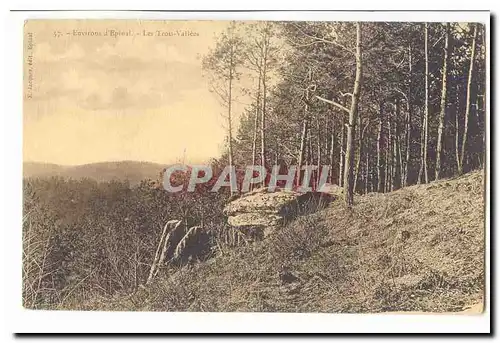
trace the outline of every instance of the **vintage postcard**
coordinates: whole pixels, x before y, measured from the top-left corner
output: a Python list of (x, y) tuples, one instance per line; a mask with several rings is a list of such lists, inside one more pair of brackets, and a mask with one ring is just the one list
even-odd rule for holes
[(489, 123), (487, 77), (487, 29), (482, 22), (320, 21), (268, 21), (35, 19), (24, 22), (23, 227), (22, 303), (25, 309), (38, 310), (351, 313), (482, 313), (485, 302), (485, 177), (488, 169), (486, 128)]

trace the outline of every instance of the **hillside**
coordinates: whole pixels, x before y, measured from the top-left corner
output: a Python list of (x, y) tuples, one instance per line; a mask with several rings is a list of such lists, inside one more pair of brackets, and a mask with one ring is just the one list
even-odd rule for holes
[[(347, 212), (341, 202), (335, 202), (322, 211), (302, 217), (286, 226), (269, 239), (242, 247), (224, 249), (224, 253), (206, 261), (167, 271), (154, 282), (130, 295), (117, 295), (112, 299), (96, 299), (78, 307), (88, 309), (159, 311), (247, 311), (316, 312), (373, 312), (408, 311), (449, 312), (481, 307), (484, 285), (484, 221), (483, 174), (477, 171), (460, 177), (424, 185), (413, 186), (387, 194), (372, 193), (357, 197), (353, 212)], [(283, 283), (283, 275), (293, 275), (290, 283)]]
[(46, 177), (57, 176), (75, 179), (88, 178), (96, 180), (100, 182), (104, 181), (119, 180), (127, 180), (132, 184), (138, 184), (141, 180), (148, 179), (157, 179), (162, 169), (166, 167), (163, 165), (149, 162), (131, 161), (120, 161), (116, 162), (103, 162), (72, 166), (68, 166), (53, 164), (34, 162), (25, 162), (23, 165), (23, 177)]

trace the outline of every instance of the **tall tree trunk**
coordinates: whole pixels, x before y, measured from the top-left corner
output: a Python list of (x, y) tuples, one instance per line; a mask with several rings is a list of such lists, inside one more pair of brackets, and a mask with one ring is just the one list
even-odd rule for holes
[[(260, 126), (261, 140), (261, 166), (265, 168), (266, 168), (266, 134), (265, 130), (266, 122), (266, 116), (265, 111), (263, 106), (261, 113), (261, 119), (260, 123), (261, 127)], [(263, 97), (263, 99), (263, 104), (265, 101)]]
[(377, 180), (378, 184), (377, 188), (378, 192), (382, 193), (385, 189), (383, 188), (385, 175), (383, 175), (382, 154), (382, 146), (383, 124), (383, 104), (381, 101), (380, 105), (379, 114), (379, 115), (378, 137), (377, 138)]
[(363, 135), (361, 121), (361, 115), (358, 114), (358, 118), (357, 125), (358, 128), (357, 133), (358, 137), (357, 150), (357, 156), (355, 169), (354, 174), (353, 187), (353, 191), (356, 192), (357, 185), (359, 176), (361, 162), (362, 152), (362, 145)]
[(395, 107), (394, 130), (393, 140), (392, 161), (391, 188), (391, 191), (393, 191), (400, 187), (397, 181), (399, 180), (401, 173), (400, 167), (402, 166), (398, 163), (400, 159), (399, 142), (399, 133), (400, 135), (399, 129), (400, 107), (400, 101), (398, 97), (395, 101)]
[(385, 192), (389, 192), (391, 188), (392, 177), (392, 133), (391, 116), (391, 112), (389, 112), (387, 118), (387, 143), (386, 147), (385, 166)]
[(402, 144), (404, 144), (400, 141), (402, 140), (401, 133), (399, 133), (397, 137), (397, 141), (398, 161), (398, 183), (397, 187), (400, 188), (403, 186), (404, 180), (404, 175), (403, 166), (404, 162), (403, 159)]
[(442, 147), (444, 124), (445, 116), (446, 112), (447, 94), (447, 74), (450, 55), (449, 36), (449, 28), (450, 24), (448, 22), (446, 25), (445, 41), (442, 78), (441, 105), (439, 119), (438, 134), (436, 156), (435, 179), (438, 180), (440, 179), (441, 165), (441, 158), (443, 147)]
[(460, 153), (460, 125), (459, 104), (459, 99), (460, 85), (457, 85), (455, 92), (455, 154), (457, 165), (457, 169), (458, 171), (462, 170), (461, 166)]
[(353, 203), (353, 164), (354, 142), (355, 126), (358, 113), (358, 105), (361, 91), (362, 75), (362, 22), (356, 22), (356, 72), (354, 86), (350, 111), (347, 136), (346, 157), (345, 167), (344, 192), (344, 199), (348, 208), (352, 207)]
[(366, 155), (365, 168), (365, 192), (363, 193), (367, 194), (368, 193), (369, 179), (369, 155), (367, 151)]
[(394, 133), (392, 139), (392, 159), (391, 166), (392, 164), (391, 173), (391, 188), (390, 186), (391, 191), (396, 190), (398, 186), (396, 182), (397, 182), (398, 178), (398, 138), (399, 132), (398, 128), (399, 108), (399, 101), (400, 100), (396, 99), (396, 106), (395, 104), (396, 109), (394, 123)]
[(311, 130), (312, 123), (311, 123), (308, 128), (307, 139), (307, 143), (306, 141), (307, 147), (306, 164), (308, 165), (312, 165), (313, 163), (313, 155), (312, 150), (313, 152), (312, 145), (312, 132), (311, 134), (312, 128)]
[(332, 120), (332, 130), (330, 138), (331, 139), (330, 144), (330, 152), (329, 156), (330, 168), (330, 183), (334, 184), (334, 166), (335, 160), (334, 162), (335, 150), (335, 122), (336, 121)]
[(279, 158), (280, 154), (279, 153), (280, 141), (279, 137), (276, 137), (275, 152), (275, 161), (274, 165), (279, 165)]
[(345, 123), (343, 119), (341, 119), (341, 126), (340, 143), (339, 164), (339, 181), (338, 185), (343, 187), (344, 177), (344, 168), (345, 152), (344, 145), (345, 127)]
[[(234, 67), (233, 58), (233, 47), (231, 47), (230, 62), (229, 78), (228, 85), (228, 139), (228, 151), (229, 167), (232, 168), (233, 164), (233, 149), (232, 142), (233, 144), (232, 129), (232, 87), (233, 87), (232, 83), (234, 75), (233, 72)], [(230, 182), (230, 192), (233, 193), (237, 191), (232, 187), (233, 183), (231, 179), (232, 173), (229, 174)]]
[(317, 163), (316, 180), (316, 184), (317, 190), (319, 187), (320, 174), (321, 166), (321, 148), (322, 138), (321, 125), (319, 116), (318, 114), (316, 119), (317, 125)]
[(258, 124), (259, 124), (260, 105), (261, 89), (261, 74), (259, 73), (258, 83), (258, 87), (256, 101), (255, 114), (254, 123), (252, 151), (252, 164), (253, 166), (256, 162), (257, 146), (257, 140), (259, 128)]
[(407, 186), (409, 181), (409, 170), (410, 170), (409, 166), (411, 154), (411, 131), (412, 109), (412, 104), (411, 100), (412, 94), (412, 59), (411, 44), (408, 47), (408, 56), (409, 60), (408, 63), (409, 81), (408, 85), (407, 106), (406, 129), (406, 151), (404, 177), (403, 186)]
[[(267, 95), (267, 74), (268, 52), (268, 38), (266, 35), (263, 40), (263, 45), (262, 76), (262, 100), (261, 123), (261, 163), (262, 167), (266, 168), (266, 117)], [(262, 185), (264, 188), (265, 184), (265, 180), (263, 180)]]
[(300, 147), (298, 166), (297, 175), (297, 185), (301, 185), (302, 175), (302, 168), (305, 164), (306, 147), (307, 139), (307, 135), (309, 128), (308, 107), (307, 103), (304, 108), (304, 117), (302, 125), (302, 129)]
[[(259, 72), (258, 84), (258, 88), (256, 100), (255, 114), (253, 131), (252, 150), (252, 165), (256, 164), (257, 150), (257, 141), (259, 129), (259, 120), (260, 108), (261, 86), (261, 75)], [(251, 190), (254, 189), (255, 185), (251, 183), (250, 188)]]
[[(359, 132), (358, 139), (358, 155), (356, 165), (354, 181), (354, 185), (353, 189), (356, 190), (357, 182), (359, 175), (358, 177), (360, 171), (361, 161), (362, 156), (365, 151), (365, 147), (364, 143), (365, 133), (369, 125), (369, 121), (368, 120), (362, 128), (362, 124), (361, 117), (360, 115), (358, 118), (358, 127), (359, 125), (358, 132)], [(368, 152), (366, 152), (366, 155), (368, 155)]]
[[(479, 133), (484, 131), (484, 126), (481, 122), (481, 119), (484, 115), (481, 104), (480, 100), (480, 97), (483, 97), (481, 90), (482, 86), (481, 84), (478, 84), (478, 88), (476, 96), (475, 106), (476, 110), (476, 114), (478, 125), (478, 129)], [(482, 155), (484, 144), (483, 140), (484, 138), (484, 134), (482, 139), (481, 140), (481, 145), (482, 143), (480, 150), (479, 148), (477, 153), (478, 163), (478, 167), (479, 169), (483, 169), (483, 153)]]
[(473, 23), (473, 29), (474, 29), (472, 45), (470, 63), (468, 78), (467, 87), (466, 109), (463, 135), (461, 151), (459, 169), (458, 167), (458, 173), (462, 175), (463, 171), (464, 159), (466, 151), (468, 130), (468, 125), (470, 113), (471, 101), (472, 96), (471, 92), (473, 73), (475, 56), (477, 33), (477, 25)]
[(425, 183), (428, 183), (427, 153), (428, 147), (428, 130), (429, 108), (429, 67), (428, 44), (428, 23), (425, 23), (424, 43), (425, 47), (425, 103), (424, 116), (422, 128), (423, 133), (422, 137), (421, 146), (421, 170), (419, 179), (423, 175)]

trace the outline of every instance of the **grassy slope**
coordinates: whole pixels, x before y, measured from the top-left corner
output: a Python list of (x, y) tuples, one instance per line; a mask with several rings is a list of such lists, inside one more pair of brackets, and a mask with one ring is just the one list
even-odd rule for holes
[[(205, 311), (278, 311), (323, 312), (460, 311), (469, 306), (482, 302), (484, 280), (484, 230), (482, 173), (474, 172), (459, 178), (410, 187), (387, 194), (371, 194), (357, 197), (353, 213), (348, 213), (340, 202), (331, 204), (329, 208), (294, 221), (265, 241), (243, 247), (230, 249), (213, 259), (176, 270), (160, 277), (151, 285), (131, 295), (118, 297), (111, 301), (102, 299), (85, 305), (87, 309), (104, 308), (112, 310)], [(287, 285), (281, 284), (278, 273), (283, 263), (301, 280)]]

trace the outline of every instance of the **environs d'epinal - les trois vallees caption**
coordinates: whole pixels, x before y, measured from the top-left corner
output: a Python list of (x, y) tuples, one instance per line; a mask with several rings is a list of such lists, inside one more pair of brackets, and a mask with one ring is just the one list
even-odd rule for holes
[(53, 34), (55, 38), (66, 36), (77, 37), (110, 37), (114, 38), (121, 37), (133, 37), (137, 36), (146, 37), (197, 37), (200, 35), (198, 32), (190, 30), (150, 30), (142, 29), (137, 31), (132, 29), (126, 30), (109, 29), (101, 30), (85, 30), (71, 29), (73, 30), (64, 31), (56, 30)]

